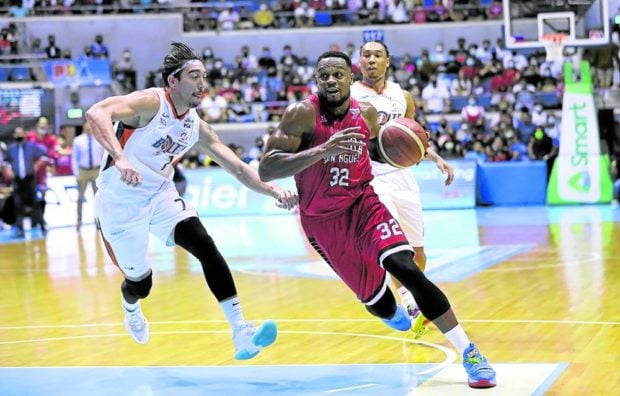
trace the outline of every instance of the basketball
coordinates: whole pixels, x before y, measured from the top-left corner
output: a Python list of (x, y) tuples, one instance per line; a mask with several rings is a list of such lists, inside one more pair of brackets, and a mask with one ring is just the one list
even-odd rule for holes
[(425, 157), (428, 144), (428, 137), (427, 133), (419, 123), (412, 119), (401, 117), (387, 122), (380, 130), (377, 141), (380, 153), (384, 160), (390, 165), (399, 168), (406, 168), (417, 164)]

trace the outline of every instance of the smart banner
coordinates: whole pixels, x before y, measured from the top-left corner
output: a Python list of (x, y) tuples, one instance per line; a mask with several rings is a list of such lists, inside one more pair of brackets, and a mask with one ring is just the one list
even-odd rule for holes
[(609, 171), (610, 167), (608, 156), (600, 153), (600, 138), (598, 122), (593, 96), (593, 88), (589, 63), (583, 60), (580, 65), (581, 71), (581, 79), (577, 83), (573, 79), (572, 63), (564, 63), (565, 91), (562, 106), (562, 123), (560, 139), (559, 155), (554, 164), (551, 175), (547, 192), (547, 203), (552, 204), (579, 203), (595, 203), (610, 202), (612, 198), (612, 183)]

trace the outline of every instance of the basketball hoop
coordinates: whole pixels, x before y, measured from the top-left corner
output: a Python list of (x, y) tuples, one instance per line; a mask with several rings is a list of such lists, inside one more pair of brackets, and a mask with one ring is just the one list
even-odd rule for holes
[(563, 51), (566, 42), (569, 37), (569, 35), (562, 33), (553, 33), (549, 34), (545, 34), (542, 38), (542, 40), (546, 53), (546, 61), (556, 61), (561, 62), (563, 59)]

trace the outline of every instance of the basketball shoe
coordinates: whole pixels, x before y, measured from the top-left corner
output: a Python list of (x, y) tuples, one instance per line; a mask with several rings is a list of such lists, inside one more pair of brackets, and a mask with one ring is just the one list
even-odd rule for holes
[(407, 306), (407, 311), (411, 319), (412, 325), (412, 330), (414, 334), (414, 338), (417, 339), (428, 333), (429, 331), (427, 324), (429, 322), (416, 305), (411, 304)]
[(403, 331), (408, 331), (411, 327), (411, 319), (408, 314), (405, 308), (398, 304), (397, 303), (397, 307), (396, 311), (392, 317), (388, 319), (382, 319), (383, 322), (390, 327), (396, 330)]
[(268, 320), (264, 322), (257, 329), (251, 322), (245, 321), (241, 322), (233, 329), (233, 340), (235, 347), (235, 359), (240, 360), (245, 360), (250, 359), (257, 355), (262, 349), (274, 343), (277, 337), (277, 327), (274, 321)]
[(139, 302), (137, 306), (133, 311), (128, 310), (124, 305), (123, 309), (125, 316), (124, 325), (126, 329), (135, 341), (140, 344), (145, 344), (149, 341), (150, 335), (149, 324), (147, 320), (144, 316), (141, 310)]
[(490, 388), (496, 386), (496, 373), (487, 360), (473, 343), (470, 343), (469, 347), (463, 352), (463, 364), (468, 376), (468, 385), (473, 388)]

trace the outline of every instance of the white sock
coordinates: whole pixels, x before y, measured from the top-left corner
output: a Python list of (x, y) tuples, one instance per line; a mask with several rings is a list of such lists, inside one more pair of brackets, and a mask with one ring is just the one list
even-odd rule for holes
[(445, 336), (459, 352), (462, 357), (464, 350), (469, 347), (470, 341), (460, 324), (444, 334)]
[(228, 321), (233, 328), (240, 322), (244, 321), (243, 313), (239, 298), (235, 296), (219, 303)]
[(132, 304), (127, 302), (121, 294), (122, 298), (122, 305), (125, 310), (132, 312), (136, 310), (136, 309), (140, 307), (140, 300), (139, 300), (135, 303)]
[(417, 305), (413, 296), (411, 292), (403, 286), (402, 286), (398, 288), (398, 292), (400, 296), (400, 299), (401, 303), (405, 308), (411, 305), (417, 306)]

